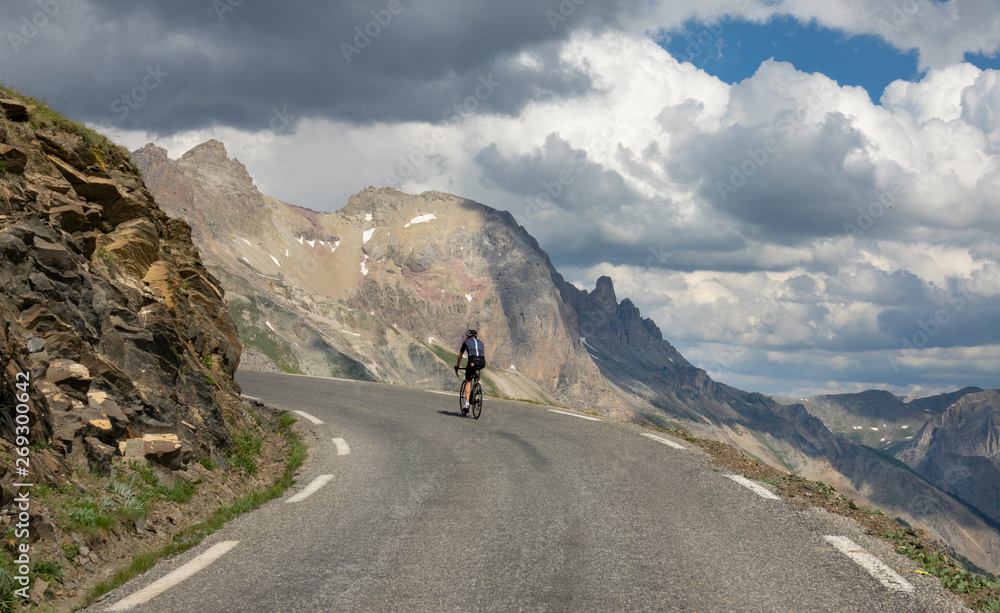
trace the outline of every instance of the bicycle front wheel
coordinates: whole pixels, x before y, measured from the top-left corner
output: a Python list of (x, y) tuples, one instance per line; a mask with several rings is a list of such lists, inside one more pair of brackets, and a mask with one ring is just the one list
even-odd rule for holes
[(467, 385), (469, 385), (469, 381), (463, 381), (460, 386), (459, 395), (460, 411), (462, 414), (466, 414), (467, 410), (464, 405)]
[(481, 386), (477, 383), (473, 389), (471, 404), (472, 415), (476, 420), (480, 417), (482, 409), (482, 391)]

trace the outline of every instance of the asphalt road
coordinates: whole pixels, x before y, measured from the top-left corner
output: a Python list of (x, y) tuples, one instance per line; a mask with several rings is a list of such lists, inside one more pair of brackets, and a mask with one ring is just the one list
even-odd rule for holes
[[(147, 612), (514, 611), (962, 611), (940, 591), (935, 579), (906, 571), (913, 568), (848, 521), (818, 512), (800, 512), (785, 502), (763, 498), (713, 468), (704, 454), (682, 441), (680, 450), (642, 435), (649, 432), (633, 425), (583, 419), (527, 404), (486, 399), (481, 420), (460, 416), (456, 397), (379, 384), (257, 373), (240, 373), (244, 393), (282, 409), (304, 411), (324, 422), (299, 421), (317, 436), (301, 478), (286, 496), (234, 521), (189, 552), (166, 561), (103, 598), (86, 611), (126, 610)], [(887, 587), (828, 541), (827, 536), (848, 536), (862, 550), (875, 554), (914, 587), (908, 592)], [(146, 588), (208, 550), (221, 556), (160, 594), (126, 608)], [(287, 502), (322, 474), (332, 478), (303, 501)]]

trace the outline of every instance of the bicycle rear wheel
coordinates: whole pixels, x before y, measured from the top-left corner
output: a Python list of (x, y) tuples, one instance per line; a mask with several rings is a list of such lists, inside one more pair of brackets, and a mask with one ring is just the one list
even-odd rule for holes
[(468, 381), (463, 381), (460, 386), (459, 395), (460, 410), (463, 415), (467, 414), (468, 412), (464, 405), (466, 388), (469, 383)]
[(482, 390), (481, 386), (477, 381), (472, 391), (472, 398), (470, 403), (472, 412), (472, 416), (476, 419), (480, 418), (482, 407)]

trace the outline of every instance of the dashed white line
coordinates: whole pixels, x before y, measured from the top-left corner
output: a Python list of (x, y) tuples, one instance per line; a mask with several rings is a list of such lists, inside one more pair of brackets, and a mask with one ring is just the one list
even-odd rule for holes
[(553, 409), (547, 409), (551, 412), (577, 417), (583, 419), (595, 421), (601, 421), (599, 418), (588, 416), (570, 412)]
[(123, 611), (144, 603), (196, 573), (201, 570), (236, 546), (240, 541), (224, 541), (215, 545), (189, 562), (171, 572), (148, 586), (111, 606), (108, 611)]
[(683, 446), (670, 440), (653, 434), (647, 433), (640, 433), (646, 437), (652, 439), (667, 445), (673, 448), (681, 450), (686, 450), (686, 447)]
[(337, 455), (341, 456), (345, 455), (349, 455), (351, 452), (350, 448), (346, 442), (344, 438), (334, 438), (332, 440), (335, 445), (337, 449)]
[(757, 483), (740, 475), (726, 475), (727, 477), (754, 492), (763, 498), (768, 499), (779, 500), (781, 498)]
[(307, 487), (297, 494), (285, 501), (287, 503), (292, 503), (301, 501), (307, 498), (324, 486), (328, 482), (333, 479), (333, 475), (326, 474), (328, 475), (320, 475), (310, 483)]
[(852, 540), (843, 536), (829, 536), (823, 536), (829, 543), (864, 569), (887, 588), (898, 591), (909, 592), (914, 591), (914, 587), (893, 570), (876, 557), (864, 550)]
[(323, 423), (323, 421), (303, 411), (295, 410), (294, 413), (298, 414), (304, 418), (310, 421), (314, 424), (318, 425)]

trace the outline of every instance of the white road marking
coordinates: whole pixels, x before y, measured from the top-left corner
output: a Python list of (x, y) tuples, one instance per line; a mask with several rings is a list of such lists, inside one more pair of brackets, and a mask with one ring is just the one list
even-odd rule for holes
[(297, 414), (310, 421), (314, 424), (318, 425), (323, 423), (323, 421), (303, 411), (297, 410), (293, 412)]
[(349, 455), (351, 452), (350, 448), (346, 442), (344, 438), (334, 438), (332, 440), (335, 445), (337, 449), (337, 455), (343, 456), (344, 455)]
[(873, 555), (865, 551), (851, 539), (841, 536), (829, 536), (823, 536), (829, 543), (864, 569), (887, 588), (898, 591), (909, 592), (914, 591), (914, 587), (893, 570)]
[(442, 391), (436, 390), (421, 390), (431, 393), (447, 395), (452, 396), (457, 396), (457, 392)]
[(241, 397), (245, 399), (250, 400), (260, 401), (261, 399), (257, 397), (241, 394)]
[(776, 495), (757, 483), (740, 475), (726, 475), (727, 477), (745, 487), (756, 493), (763, 498), (768, 499), (780, 500), (780, 497)]
[(303, 490), (294, 496), (285, 501), (287, 503), (292, 503), (301, 501), (307, 498), (317, 491), (327, 483), (333, 479), (333, 475), (326, 474), (328, 475), (320, 475), (315, 479)]
[(685, 447), (668, 439), (653, 434), (647, 433), (640, 433), (646, 437), (657, 441), (679, 450), (686, 450)]
[(597, 421), (602, 421), (598, 418), (579, 414), (555, 409), (547, 409), (551, 412), (572, 416), (588, 420)]
[(224, 541), (213, 546), (205, 552), (141, 590), (118, 602), (107, 610), (111, 611), (123, 611), (144, 603), (196, 573), (201, 570), (236, 546), (240, 541)]

